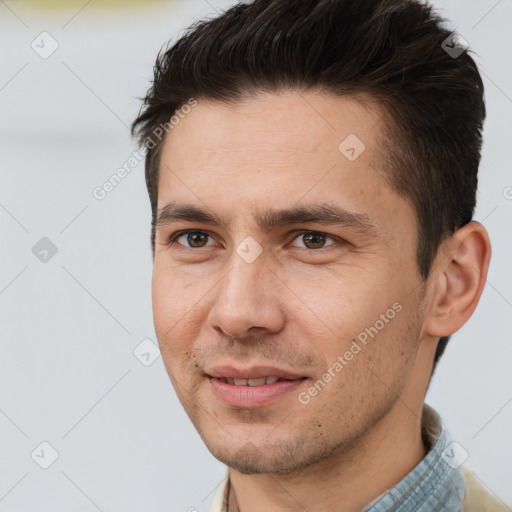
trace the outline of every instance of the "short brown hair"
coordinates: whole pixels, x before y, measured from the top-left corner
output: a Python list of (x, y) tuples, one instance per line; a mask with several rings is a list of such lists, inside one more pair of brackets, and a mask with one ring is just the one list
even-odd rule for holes
[[(418, 222), (417, 261), (420, 274), (426, 280), (440, 244), (444, 238), (472, 220), (476, 201), (477, 179), (485, 114), (483, 84), (475, 63), (466, 50), (456, 56), (446, 50), (454, 47), (453, 33), (442, 25), (447, 21), (435, 13), (429, 4), (413, 0), (256, 0), (237, 4), (215, 18), (196, 22), (174, 43), (160, 49), (154, 68), (154, 80), (143, 101), (139, 114), (132, 125), (132, 133), (141, 145), (150, 140), (155, 129), (163, 124), (192, 97), (232, 103), (261, 91), (272, 92), (288, 89), (303, 91), (314, 89), (340, 95), (361, 93), (382, 104), (387, 115), (381, 125), (388, 142), (383, 168), (392, 188), (410, 201), (416, 212)], [(147, 151), (145, 165), (146, 181), (152, 208), (151, 246), (154, 254), (159, 160), (163, 139)], [(440, 338), (434, 362), (435, 367), (450, 336)]]

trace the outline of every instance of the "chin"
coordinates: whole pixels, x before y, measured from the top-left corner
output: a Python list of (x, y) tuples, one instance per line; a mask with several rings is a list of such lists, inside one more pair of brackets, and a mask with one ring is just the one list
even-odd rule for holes
[(287, 474), (295, 472), (315, 463), (332, 454), (332, 447), (322, 445), (314, 446), (309, 444), (309, 452), (303, 452), (304, 442), (299, 439), (282, 440), (271, 444), (263, 438), (264, 445), (259, 447), (253, 443), (243, 440), (237, 442), (228, 436), (223, 442), (215, 442), (211, 439), (206, 439), (201, 436), (211, 454), (218, 460), (229, 467), (243, 474)]

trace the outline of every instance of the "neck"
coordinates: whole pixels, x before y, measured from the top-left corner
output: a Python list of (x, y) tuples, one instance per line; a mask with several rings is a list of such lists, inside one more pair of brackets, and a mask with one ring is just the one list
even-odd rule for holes
[(290, 474), (269, 474), (247, 475), (231, 469), (230, 474), (231, 487), (228, 511), (233, 512), (256, 512), (262, 510), (270, 512), (283, 512), (301, 510), (316, 512), (335, 510), (339, 512), (356, 512), (402, 480), (423, 458), (428, 452), (422, 441), (421, 430), (421, 420), (422, 406), (413, 410), (400, 398), (388, 413), (349, 449)]

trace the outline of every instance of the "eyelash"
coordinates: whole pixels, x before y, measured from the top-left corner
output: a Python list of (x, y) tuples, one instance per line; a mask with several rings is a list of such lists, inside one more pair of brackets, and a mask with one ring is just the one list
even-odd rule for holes
[[(175, 243), (178, 238), (184, 235), (192, 233), (199, 233), (208, 235), (211, 239), (211, 235), (207, 231), (197, 230), (183, 230), (175, 233), (169, 236), (168, 241), (166, 245), (171, 246)], [(308, 233), (315, 234), (324, 235), (328, 238), (330, 238), (339, 244), (344, 244), (349, 243), (344, 240), (340, 238), (330, 234), (323, 232), (311, 230), (302, 230), (296, 233), (295, 240), (301, 236)], [(332, 244), (327, 246), (316, 249), (310, 249), (301, 247), (297, 247), (298, 249), (302, 249), (310, 252), (315, 251), (319, 251), (328, 247), (335, 245), (336, 244)], [(197, 248), (182, 246), (182, 248), (191, 250), (198, 249), (207, 248), (205, 247), (201, 247)]]

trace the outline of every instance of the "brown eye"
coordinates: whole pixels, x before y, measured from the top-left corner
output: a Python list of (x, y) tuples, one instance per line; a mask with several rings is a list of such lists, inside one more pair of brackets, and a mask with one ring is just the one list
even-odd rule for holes
[(186, 235), (187, 237), (187, 241), (191, 247), (204, 247), (208, 240), (208, 236), (206, 233), (202, 232), (191, 232)]
[[(186, 248), (201, 248), (206, 247), (209, 240), (210, 235), (208, 233), (200, 231), (187, 231), (185, 232), (177, 233), (171, 236), (169, 242), (169, 246), (176, 242), (180, 245)], [(184, 239), (184, 242), (180, 242), (180, 239)]]
[[(320, 249), (327, 246), (325, 245), (327, 239), (331, 239), (333, 238), (324, 233), (318, 232), (314, 232), (310, 231), (308, 232), (304, 232), (299, 235), (296, 240), (302, 240), (303, 243), (306, 249)], [(327, 245), (333, 245), (332, 243)]]
[(323, 246), (325, 242), (326, 236), (322, 234), (318, 233), (307, 233), (303, 235), (303, 240), (308, 247), (311, 248), (319, 248)]

